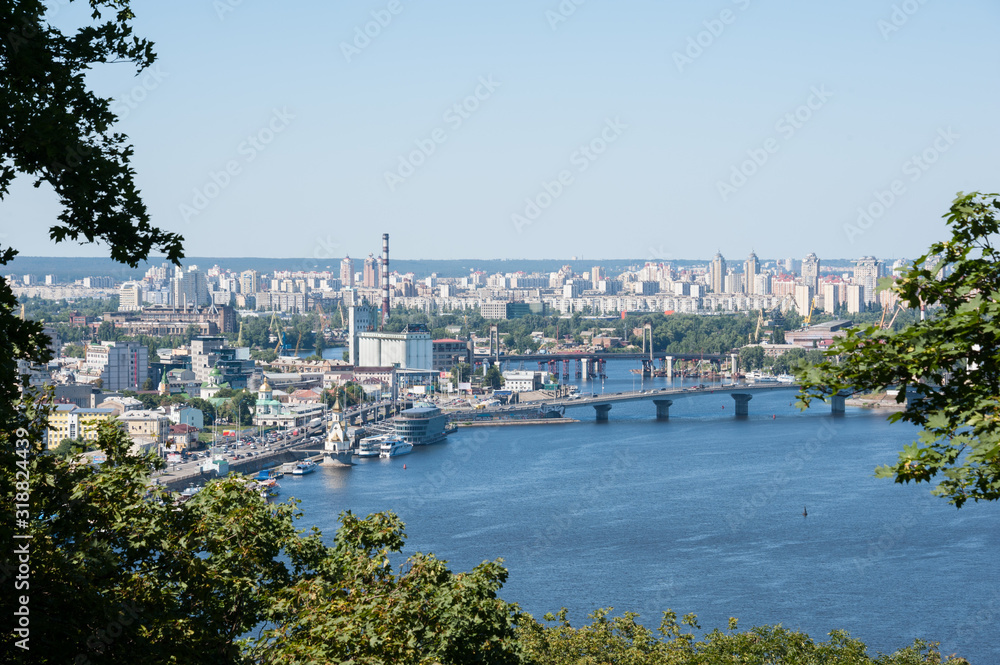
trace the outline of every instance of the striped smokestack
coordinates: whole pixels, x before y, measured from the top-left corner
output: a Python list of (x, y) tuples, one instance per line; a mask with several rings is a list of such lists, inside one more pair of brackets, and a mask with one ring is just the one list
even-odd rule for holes
[(382, 261), (382, 282), (383, 296), (381, 314), (381, 327), (384, 327), (388, 319), (390, 310), (389, 272), (389, 233), (384, 233), (382, 237), (383, 242)]

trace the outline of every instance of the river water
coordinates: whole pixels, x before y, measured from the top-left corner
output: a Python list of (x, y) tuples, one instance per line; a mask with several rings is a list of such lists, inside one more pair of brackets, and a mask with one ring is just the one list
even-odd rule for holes
[[(361, 515), (392, 509), (407, 523), (408, 551), (432, 552), (458, 571), (501, 556), (511, 575), (500, 596), (537, 616), (566, 606), (575, 625), (600, 606), (639, 612), (646, 625), (657, 626), (663, 609), (696, 613), (703, 629), (724, 628), (730, 616), (739, 618), (741, 628), (779, 623), (822, 640), (832, 629), (845, 629), (868, 645), (871, 654), (899, 649), (918, 637), (941, 642), (944, 653), (956, 652), (976, 663), (1000, 663), (997, 619), (1000, 615), (998, 505), (972, 504), (959, 510), (928, 493), (928, 486), (902, 486), (872, 477), (875, 465), (893, 461), (897, 450), (915, 438), (916, 428), (886, 422), (885, 415), (849, 407), (844, 415), (833, 416), (826, 404), (799, 412), (791, 391), (754, 395), (748, 419), (734, 419), (732, 397), (718, 393), (674, 400), (669, 421), (657, 422), (651, 402), (613, 406), (608, 423), (595, 423), (591, 407), (566, 411), (581, 423), (463, 429), (441, 444), (418, 448), (410, 455), (389, 460), (362, 460), (349, 470), (323, 467), (309, 477), (284, 477), (281, 496), (301, 499), (305, 526), (317, 525), (332, 540), (341, 510)], [(582, 385), (584, 391), (606, 392), (668, 386), (666, 379), (640, 380), (628, 372), (634, 361), (610, 361), (608, 381)]]

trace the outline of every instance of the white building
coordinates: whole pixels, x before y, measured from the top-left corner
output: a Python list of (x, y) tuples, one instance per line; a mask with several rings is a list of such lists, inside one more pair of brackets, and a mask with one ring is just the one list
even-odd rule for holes
[(374, 331), (380, 316), (380, 309), (374, 305), (362, 304), (349, 306), (349, 361), (351, 365), (366, 365), (359, 358), (359, 335)]
[(504, 384), (504, 389), (514, 392), (528, 392), (540, 389), (543, 384), (544, 374), (545, 373), (527, 370), (512, 370), (503, 372)]
[(362, 333), (358, 336), (358, 366), (367, 367), (396, 367), (400, 369), (410, 369), (431, 370), (433, 366), (433, 345), (430, 332), (422, 325), (409, 325), (406, 331), (398, 333), (372, 332)]
[(143, 300), (142, 286), (140, 282), (130, 281), (122, 284), (119, 288), (119, 302), (118, 311), (137, 311), (142, 308)]

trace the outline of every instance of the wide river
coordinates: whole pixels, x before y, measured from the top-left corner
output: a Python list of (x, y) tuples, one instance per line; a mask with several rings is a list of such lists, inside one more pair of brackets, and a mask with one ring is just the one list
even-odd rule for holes
[[(567, 606), (575, 626), (597, 607), (640, 612), (646, 625), (657, 626), (663, 609), (696, 614), (703, 629), (724, 628), (729, 617), (738, 617), (741, 628), (779, 623), (823, 640), (831, 629), (844, 629), (867, 644), (871, 654), (899, 649), (920, 636), (978, 664), (1000, 663), (1000, 505), (968, 504), (960, 510), (928, 493), (929, 486), (900, 485), (872, 477), (876, 465), (893, 461), (899, 448), (915, 438), (915, 427), (886, 423), (885, 414), (849, 407), (843, 416), (833, 416), (823, 403), (799, 412), (791, 391), (754, 395), (748, 419), (735, 420), (731, 396), (714, 394), (674, 400), (669, 421), (657, 422), (651, 402), (613, 406), (608, 423), (596, 424), (592, 407), (567, 410), (567, 416), (582, 420), (573, 424), (462, 429), (444, 443), (415, 449), (412, 454), (389, 460), (362, 460), (350, 469), (323, 467), (310, 476), (282, 478), (282, 498), (300, 498), (304, 525), (316, 525), (332, 540), (341, 510), (362, 514), (393, 510), (407, 523), (408, 551), (432, 552), (458, 572), (501, 556), (511, 575), (500, 596), (537, 616)], [(612, 361), (608, 380), (582, 389), (610, 392), (668, 386), (666, 379), (640, 381), (628, 372), (634, 361)]]

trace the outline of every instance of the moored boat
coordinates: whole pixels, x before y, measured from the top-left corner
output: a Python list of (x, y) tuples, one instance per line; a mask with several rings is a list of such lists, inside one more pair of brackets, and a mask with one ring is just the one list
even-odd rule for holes
[(293, 475), (305, 475), (314, 472), (318, 466), (313, 461), (308, 459), (296, 464), (292, 472)]
[(359, 443), (357, 453), (357, 457), (377, 457), (380, 455), (382, 442), (387, 438), (387, 435), (377, 435), (363, 438)]
[(403, 439), (397, 436), (387, 436), (381, 444), (379, 457), (384, 458), (388, 458), (406, 454), (412, 452), (413, 445), (404, 441)]

